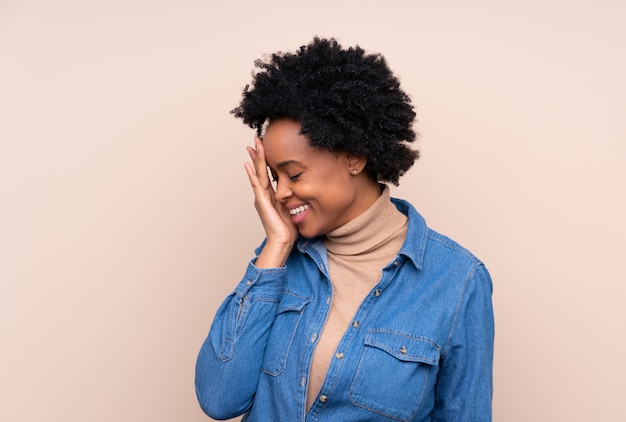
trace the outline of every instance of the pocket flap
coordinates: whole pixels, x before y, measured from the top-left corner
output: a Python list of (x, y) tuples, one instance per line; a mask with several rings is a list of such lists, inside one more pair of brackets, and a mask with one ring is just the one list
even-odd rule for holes
[(297, 296), (289, 292), (284, 291), (277, 306), (277, 313), (289, 312), (290, 311), (301, 312), (304, 308), (311, 300), (311, 298)]
[(440, 349), (438, 345), (432, 341), (424, 337), (417, 337), (402, 333), (385, 330), (375, 330), (370, 332), (365, 341), (366, 345), (380, 349), (388, 353), (397, 359), (402, 361), (421, 362), (433, 365), (438, 365), (440, 354)]

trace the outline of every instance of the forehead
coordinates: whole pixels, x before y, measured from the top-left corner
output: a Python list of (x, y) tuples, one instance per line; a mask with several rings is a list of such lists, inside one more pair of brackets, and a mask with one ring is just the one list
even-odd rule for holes
[(290, 138), (294, 137), (305, 136), (300, 134), (301, 127), (300, 123), (294, 120), (290, 119), (278, 119), (270, 122), (266, 128), (263, 138), (264, 140), (268, 138), (272, 140), (276, 139), (280, 139), (288, 137)]
[(311, 146), (308, 137), (300, 133), (300, 124), (294, 120), (283, 119), (272, 122), (268, 125), (263, 138), (263, 144), (267, 163), (274, 169), (290, 164), (298, 163), (307, 166), (320, 160), (325, 160), (332, 156), (329, 151)]

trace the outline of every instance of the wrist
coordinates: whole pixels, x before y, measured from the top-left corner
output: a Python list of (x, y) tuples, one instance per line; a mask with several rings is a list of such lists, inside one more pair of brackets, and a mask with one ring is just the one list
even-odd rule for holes
[(283, 267), (285, 264), (293, 246), (293, 243), (271, 243), (266, 243), (255, 261), (254, 265), (258, 268), (274, 268)]

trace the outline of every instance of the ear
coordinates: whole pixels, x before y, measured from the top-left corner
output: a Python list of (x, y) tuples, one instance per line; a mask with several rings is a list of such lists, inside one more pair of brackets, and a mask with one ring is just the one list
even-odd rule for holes
[[(367, 157), (360, 157), (347, 153), (346, 154), (346, 160), (349, 171), (353, 174), (358, 174), (362, 172), (365, 167), (367, 163)], [(353, 171), (356, 170), (356, 173)]]

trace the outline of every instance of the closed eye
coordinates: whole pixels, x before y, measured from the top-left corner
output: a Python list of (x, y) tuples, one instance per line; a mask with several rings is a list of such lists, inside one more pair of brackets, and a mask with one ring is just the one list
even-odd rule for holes
[(303, 173), (299, 173), (292, 176), (289, 176), (289, 179), (293, 182), (297, 181), (301, 175)]

